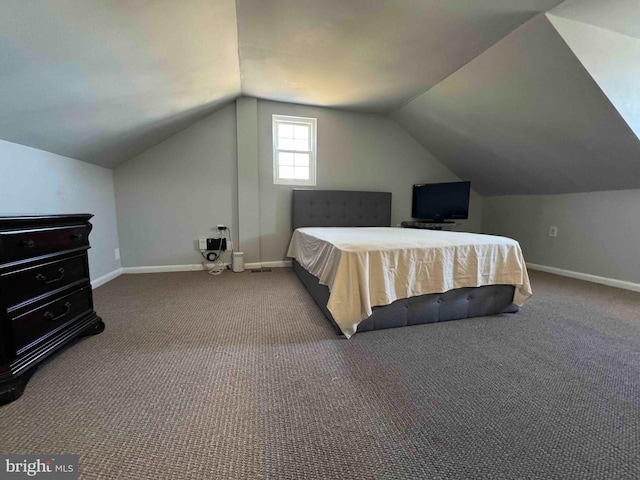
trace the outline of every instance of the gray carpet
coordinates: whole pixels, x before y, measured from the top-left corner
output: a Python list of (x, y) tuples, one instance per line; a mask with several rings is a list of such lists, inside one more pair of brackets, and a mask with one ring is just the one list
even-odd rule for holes
[(96, 310), (108, 326), (102, 335), (83, 338), (38, 369), (20, 400), (0, 408), (0, 451), (6, 453), (79, 453), (81, 479), (640, 479), (640, 295), (531, 272), (535, 296), (517, 315), (505, 315), (364, 333), (349, 340), (337, 337), (290, 269), (275, 269), (270, 273), (226, 273), (217, 277), (198, 272), (122, 276), (95, 291)]

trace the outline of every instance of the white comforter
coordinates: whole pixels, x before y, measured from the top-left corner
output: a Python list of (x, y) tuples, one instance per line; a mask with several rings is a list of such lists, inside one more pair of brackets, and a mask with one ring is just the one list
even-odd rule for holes
[(467, 233), (401, 228), (363, 227), (344, 228), (340, 227), (322, 228), (310, 227), (295, 229), (287, 255), (297, 260), (305, 269), (318, 278), (321, 284), (328, 286), (330, 295), (327, 307), (344, 334), (349, 337), (356, 332), (358, 323), (371, 315), (373, 306), (387, 305), (396, 300), (424, 294), (443, 292), (456, 288), (500, 284), (510, 284), (516, 287), (513, 302), (519, 306), (532, 295), (524, 259), (518, 241), (504, 237)]

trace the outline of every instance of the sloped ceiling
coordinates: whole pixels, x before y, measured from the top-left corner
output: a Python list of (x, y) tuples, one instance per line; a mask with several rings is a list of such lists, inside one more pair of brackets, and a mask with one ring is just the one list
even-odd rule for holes
[(614, 3), (595, 3), (590, 1), (583, 4), (582, 10), (573, 2), (567, 2), (546, 15), (580, 61), (639, 139), (640, 136), (640, 1), (613, 0)]
[(126, 0), (0, 0), (0, 139), (110, 167), (132, 157), (196, 121), (241, 94), (268, 99), (386, 113), (434, 86), (528, 19), (559, 4), (561, 0), (394, 0)]
[(510, 194), (548, 194), (640, 188), (640, 142), (546, 17), (541, 15), (522, 26), (429, 91), (415, 99), (391, 115), (438, 158), (461, 178), (470, 179), (478, 192), (487, 195)]
[(240, 94), (241, 88), (237, 48), (235, 0), (155, 0), (151, 1), (59, 0), (0, 0), (0, 139), (33, 147), (104, 166), (113, 166), (143, 151), (188, 126)]
[(598, 26), (609, 30), (640, 39), (640, 2), (636, 0), (567, 0), (550, 11), (551, 14)]
[(553, 15), (546, 15), (582, 64), (638, 138), (640, 136), (640, 38), (629, 36), (589, 24)]
[(379, 112), (386, 112), (398, 108), (412, 98), (431, 88), (533, 16), (558, 4), (560, 0), (485, 0), (479, 1), (457, 0), (348, 0), (237, 0), (240, 59), (244, 94), (273, 100)]
[[(640, 36), (640, 2), (636, 0), (446, 0), (28, 0), (0, 0), (0, 138), (112, 168), (195, 122), (240, 95), (297, 103), (390, 114), (460, 178), (469, 179), (481, 194), (540, 194), (640, 188), (640, 142), (630, 127), (639, 109), (631, 104), (623, 121), (624, 103), (638, 95), (619, 78), (593, 81), (611, 70), (589, 65), (603, 58), (575, 47), (587, 45), (569, 22), (596, 25), (625, 39), (626, 53), (607, 56), (609, 62), (626, 63), (636, 58), (635, 43)], [(634, 85), (638, 66), (616, 65)]]

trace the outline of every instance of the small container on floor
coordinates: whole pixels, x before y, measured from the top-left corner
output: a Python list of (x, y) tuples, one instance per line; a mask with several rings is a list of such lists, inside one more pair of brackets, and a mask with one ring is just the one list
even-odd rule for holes
[(244, 252), (235, 252), (233, 253), (232, 262), (232, 266), (233, 272), (243, 272), (244, 270)]

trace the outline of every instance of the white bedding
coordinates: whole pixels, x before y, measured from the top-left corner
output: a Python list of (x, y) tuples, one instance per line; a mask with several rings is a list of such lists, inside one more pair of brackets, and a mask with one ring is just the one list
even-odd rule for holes
[(358, 323), (372, 315), (372, 307), (387, 305), (396, 300), (424, 294), (443, 292), (456, 288), (500, 284), (508, 284), (516, 286), (513, 303), (520, 305), (532, 295), (524, 258), (517, 241), (504, 237), (466, 233), (403, 228), (363, 227), (309, 227), (295, 229), (287, 254), (329, 288), (330, 295), (327, 307), (344, 334), (349, 337), (356, 332)]

